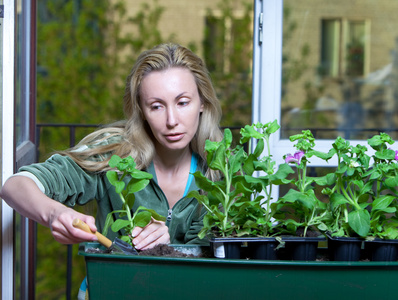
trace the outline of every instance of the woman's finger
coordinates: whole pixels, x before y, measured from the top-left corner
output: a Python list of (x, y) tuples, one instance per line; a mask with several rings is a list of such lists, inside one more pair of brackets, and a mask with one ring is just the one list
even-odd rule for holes
[(159, 244), (166, 244), (170, 243), (170, 238), (169, 234), (168, 229), (164, 222), (160, 222), (156, 221), (157, 222), (152, 222), (142, 229), (142, 231), (133, 239), (133, 243), (137, 249), (142, 250), (151, 248)]

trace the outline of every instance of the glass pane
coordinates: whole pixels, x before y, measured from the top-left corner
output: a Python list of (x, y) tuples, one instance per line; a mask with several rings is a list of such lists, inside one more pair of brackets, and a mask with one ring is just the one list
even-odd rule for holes
[(339, 49), (340, 29), (340, 22), (337, 20), (322, 20), (322, 37), (321, 44), (322, 42), (321, 55), (322, 55), (321, 59), (322, 73), (329, 76), (337, 76), (339, 71), (339, 57), (340, 53)]
[(16, 53), (16, 75), (15, 100), (16, 98), (15, 108), (16, 136), (17, 146), (29, 139), (29, 115), (28, 111), (29, 105), (29, 45), (30, 47), (29, 38), (29, 25), (30, 20), (29, 15), (29, 9), (26, 8), (22, 0), (18, 0), (17, 2), (16, 28), (17, 32)]
[(339, 0), (333, 1), (303, 0), (284, 0), (283, 40), (283, 66), (281, 115), (282, 139), (298, 133), (303, 129), (311, 129), (318, 139), (335, 139), (338, 135), (348, 139), (364, 140), (380, 132), (385, 132), (398, 140), (398, 119), (396, 113), (398, 100), (397, 96), (398, 46), (396, 39), (398, 35), (398, 20), (396, 16), (398, 1), (384, 0), (361, 1), (357, 2)]

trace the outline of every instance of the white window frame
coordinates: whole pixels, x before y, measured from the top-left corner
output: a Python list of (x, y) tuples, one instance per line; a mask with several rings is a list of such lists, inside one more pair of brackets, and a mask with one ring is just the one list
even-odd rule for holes
[[(2, 63), (2, 86), (1, 90), (2, 116), (2, 174), (1, 179), (3, 184), (20, 166), (36, 162), (36, 147), (34, 143), (35, 119), (34, 107), (35, 103), (35, 41), (36, 29), (35, 24), (36, 0), (4, 0), (4, 17), (2, 21)], [(35, 277), (34, 279), (35, 223), (22, 216), (19, 222), (21, 232), (17, 236), (14, 231), (16, 219), (14, 210), (2, 200), (1, 205), (2, 254), (1, 271), (1, 299), (13, 299), (17, 296), (21, 299), (30, 299), (34, 293)], [(25, 111), (22, 119), (24, 130), (18, 145), (16, 141), (15, 116), (15, 100), (18, 94), (15, 93), (17, 87), (16, 74), (21, 82), (20, 91), (20, 98), (21, 111)], [(21, 68), (17, 71), (17, 47), (18, 43), (16, 33), (18, 24), (22, 39), (19, 49), (21, 56)], [(14, 242), (17, 237), (20, 238), (20, 254), (15, 256)], [(17, 18), (18, 11), (22, 16)], [(17, 266), (19, 272), (15, 272)], [(18, 2), (21, 6), (17, 7)]]
[[(14, 131), (13, 127), (14, 121), (14, 66), (15, 32), (15, 0), (4, 0), (4, 17), (2, 21), (3, 25), (3, 39), (2, 43), (3, 47), (2, 68), (3, 81), (2, 84), (2, 184), (4, 184), (5, 180), (14, 173), (14, 143), (9, 141), (14, 141)], [(14, 272), (13, 264), (14, 260), (13, 251), (13, 224), (14, 220), (13, 211), (2, 199), (1, 214), (2, 238), (2, 258), (1, 273), (2, 287), (1, 289), (2, 299), (13, 299), (13, 294), (14, 290), (13, 286)]]
[[(277, 120), (278, 124), (281, 124), (281, 86), (282, 68), (283, 4), (283, 0), (255, 0), (254, 17), (253, 62), (253, 87), (252, 110), (252, 117), (253, 123), (259, 122), (265, 123)], [(292, 143), (287, 139), (281, 139), (280, 134), (274, 134), (270, 139), (271, 154), (278, 165), (283, 163), (283, 154), (294, 153), (295, 149)], [(333, 158), (327, 162), (312, 156), (310, 165), (316, 167), (333, 167), (337, 165), (337, 158)], [(327, 153), (331, 147), (334, 140), (324, 140), (316, 140), (316, 149)], [(350, 140), (350, 143), (355, 144), (366, 145), (366, 140)], [(279, 189), (273, 189), (274, 199), (279, 196)]]

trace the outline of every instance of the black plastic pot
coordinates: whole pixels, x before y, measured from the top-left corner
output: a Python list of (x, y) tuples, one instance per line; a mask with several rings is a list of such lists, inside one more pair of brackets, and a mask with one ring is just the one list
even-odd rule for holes
[(222, 238), (216, 238), (212, 237), (214, 238), (210, 238), (210, 246), (215, 258), (238, 259), (242, 258), (253, 259), (274, 260), (278, 259), (278, 250), (277, 250), (279, 243), (275, 238), (259, 237)]
[(361, 254), (362, 245), (364, 240), (362, 238), (352, 237), (333, 237), (328, 234), (328, 249), (330, 257), (330, 260), (339, 261), (359, 261)]
[(285, 244), (285, 251), (286, 259), (292, 260), (303, 261), (312, 261), (316, 260), (318, 253), (318, 245), (320, 241), (326, 241), (326, 237), (297, 237), (291, 236), (293, 237), (283, 237), (282, 239)]
[(376, 239), (372, 241), (366, 241), (365, 244), (365, 249), (368, 255), (370, 260), (375, 261), (397, 261), (398, 257), (398, 240), (380, 239)]
[(279, 242), (274, 238), (264, 238), (257, 241), (252, 241), (248, 243), (248, 247), (251, 258), (256, 259), (271, 260), (275, 260), (279, 258), (278, 255), (278, 251), (277, 246), (278, 248)]

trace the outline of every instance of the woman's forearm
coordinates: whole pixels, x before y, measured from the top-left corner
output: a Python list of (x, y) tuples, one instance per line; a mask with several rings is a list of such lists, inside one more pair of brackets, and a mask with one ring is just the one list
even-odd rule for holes
[(49, 221), (54, 213), (58, 210), (67, 209), (63, 204), (55, 201), (43, 194), (33, 180), (24, 176), (13, 176), (6, 181), (0, 192), (0, 197), (10, 206), (22, 215), (39, 223), (45, 226), (50, 227)]
[(97, 230), (94, 217), (82, 214), (46, 196), (32, 179), (24, 176), (13, 176), (8, 179), (0, 191), (0, 197), (4, 200), (15, 210), (22, 215), (39, 223), (51, 229), (52, 234), (57, 241), (64, 244), (71, 244), (80, 243), (86, 241), (96, 241), (97, 237), (92, 233), (88, 233), (82, 230), (73, 227), (73, 220), (77, 218), (88, 224), (93, 233)]

